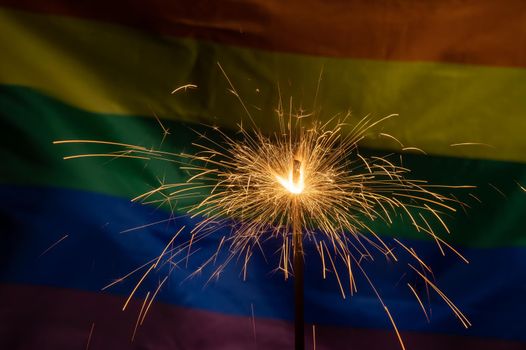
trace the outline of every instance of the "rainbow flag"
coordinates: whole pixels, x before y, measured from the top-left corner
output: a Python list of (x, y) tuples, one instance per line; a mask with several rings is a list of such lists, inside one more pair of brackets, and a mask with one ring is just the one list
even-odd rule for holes
[[(429, 155), (407, 153), (403, 161), (416, 177), (443, 184), (469, 184), (478, 186), (465, 201), (468, 208), (446, 221), (452, 233), (446, 237), (471, 263), (465, 264), (452, 253), (442, 256), (434, 241), (403, 227), (379, 232), (384, 237), (396, 237), (418, 249), (434, 269), (436, 283), (472, 322), (472, 328), (464, 329), (444, 301), (431, 291), (425, 299), (429, 323), (407, 285), (418, 277), (402, 265), (379, 260), (365, 266), (393, 316), (408, 349), (526, 349), (526, 136), (526, 2), (518, 0), (500, 1), (298, 1), (259, 0), (247, 1), (130, 1), (0, 0), (0, 123), (2, 164), (0, 181), (2, 227), (0, 245), (0, 349), (290, 349), (293, 341), (293, 285), (282, 277), (262, 255), (254, 255), (245, 281), (241, 275), (241, 263), (232, 263), (217, 281), (207, 282), (209, 274), (186, 278), (218, 246), (212, 235), (189, 260), (174, 267), (139, 328), (141, 308), (166, 275), (149, 274), (124, 312), (121, 308), (145, 270), (119, 280), (158, 255), (180, 226), (196, 224), (190, 220), (173, 216), (167, 209), (133, 203), (129, 200), (159, 184), (162, 178), (175, 182), (185, 177), (179, 168), (166, 163), (92, 158), (63, 161), (65, 155), (93, 152), (92, 146), (63, 147), (51, 144), (55, 140), (93, 138), (159, 148), (164, 128), (170, 130), (161, 147), (175, 153), (188, 149), (196, 135), (190, 130), (209, 124), (233, 131), (244, 112), (217, 66), (219, 62), (259, 124), (270, 128), (279, 94), (308, 110), (316, 100), (325, 118), (350, 109), (353, 116), (401, 114), (381, 126), (385, 132), (396, 136), (403, 144), (423, 148)], [(388, 318), (372, 290), (360, 279), (357, 294), (343, 299), (334, 277), (323, 280), (319, 262), (307, 258), (305, 289), (308, 348), (325, 349), (395, 349), (400, 346)], [(398, 146), (388, 138), (370, 138), (362, 145), (372, 152), (395, 152)], [(187, 83), (199, 86), (173, 95), (172, 91)], [(269, 241), (269, 253), (279, 248)], [(116, 280), (121, 282), (101, 289)]]

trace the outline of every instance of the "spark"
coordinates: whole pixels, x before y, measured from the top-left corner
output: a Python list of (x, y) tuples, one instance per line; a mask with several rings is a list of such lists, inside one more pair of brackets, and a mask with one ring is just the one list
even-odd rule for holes
[(90, 345), (93, 333), (95, 326), (95, 322), (93, 322), (91, 326), (87, 341), (86, 348), (86, 350), (88, 350)]
[(507, 197), (502, 190), (501, 190), (491, 183), (489, 183), (487, 184), (491, 187), (502, 196), (502, 197), (507, 198)]
[(417, 147), (404, 147), (403, 146), (402, 151), (416, 151), (421, 153), (425, 155), (427, 155), (427, 153), (423, 150)]
[(196, 89), (198, 86), (194, 84), (188, 84), (178, 87), (171, 92), (171, 94), (175, 94), (181, 91), (186, 91), (188, 89)]
[[(393, 248), (372, 228), (372, 223), (383, 225), (386, 230), (398, 220), (408, 219), (416, 230), (433, 238), (444, 256), (443, 244), (467, 263), (466, 259), (433, 230), (434, 225), (450, 233), (442, 216), (456, 212), (456, 207), (465, 205), (452, 195), (440, 194), (439, 190), (474, 187), (467, 185), (458, 186), (438, 185), (410, 177), (411, 170), (401, 166), (396, 154), (382, 156), (368, 156), (360, 152), (359, 144), (379, 124), (397, 115), (392, 115), (376, 120), (369, 115), (352, 124), (350, 113), (321, 123), (314, 113), (309, 114), (300, 108), (296, 113), (291, 99), (286, 109), (280, 101), (276, 111), (279, 129), (271, 133), (265, 133), (257, 127), (245, 104), (227, 76), (232, 92), (241, 103), (252, 123), (249, 127), (239, 124), (236, 136), (231, 136), (217, 127), (210, 127), (210, 133), (196, 132), (198, 138), (192, 145), (195, 149), (194, 153), (174, 153), (122, 143), (92, 140), (75, 140), (55, 141), (56, 144), (76, 143), (101, 144), (118, 148), (115, 152), (82, 154), (63, 157), (67, 159), (99, 156), (169, 161), (188, 173), (188, 179), (180, 183), (161, 183), (158, 187), (136, 196), (133, 200), (149, 204), (168, 204), (192, 218), (200, 219), (191, 230), (184, 244), (175, 244), (175, 240), (184, 227), (175, 234), (159, 256), (132, 272), (132, 274), (149, 265), (124, 304), (123, 311), (139, 287), (151, 272), (165, 264), (174, 267), (198, 250), (193, 247), (207, 237), (225, 228), (228, 233), (218, 238), (219, 248), (192, 275), (201, 273), (206, 266), (214, 266), (212, 276), (217, 277), (236, 256), (243, 261), (242, 277), (246, 279), (247, 267), (254, 252), (270, 239), (279, 240), (281, 247), (279, 251), (280, 257), (276, 270), (283, 272), (285, 280), (293, 270), (293, 256), (298, 244), (302, 247), (304, 241), (313, 242), (322, 262), (322, 273), (325, 280), (327, 271), (333, 272), (344, 300), (346, 296), (342, 273), (348, 274), (350, 295), (358, 291), (354, 273), (362, 273), (377, 296), (403, 348), (403, 342), (393, 317), (363, 268), (364, 261), (374, 261), (371, 249), (375, 249), (394, 262), (398, 261)], [(429, 286), (437, 292), (465, 326), (469, 326), (469, 321), (429, 278), (415, 270)], [(414, 249), (394, 240), (426, 270), (431, 271)], [(165, 280), (158, 287), (149, 302), (145, 300), (137, 324), (141, 324), (152, 302)], [(216, 262), (221, 248), (231, 253), (221, 262)], [(177, 207), (178, 200), (191, 198), (194, 202), (184, 207)], [(406, 147), (400, 143), (401, 151), (425, 152), (415, 147)], [(414, 289), (408, 285), (422, 307), (423, 304)], [(382, 132), (382, 136), (396, 140), (393, 136)], [(175, 258), (182, 254), (187, 255), (174, 263)], [(295, 232), (301, 231), (299, 241)]]
[(314, 323), (312, 326), (313, 342), (313, 350), (316, 350), (316, 328)]
[[(162, 146), (167, 136), (170, 135), (170, 129), (165, 127), (155, 112), (151, 111), (154, 116), (156, 120), (162, 129), (163, 131), (163, 136), (160, 145)], [(173, 94), (175, 92), (174, 90)]]
[(64, 240), (70, 236), (67, 234), (65, 235), (50, 246), (39, 255), (40, 258), (48, 252), (55, 247)]
[(150, 291), (148, 291), (144, 299), (138, 316), (136, 322), (133, 333), (131, 338), (131, 342), (133, 342), (135, 338), (137, 330), (141, 322), (142, 316), (150, 296)]
[(482, 203), (482, 200), (473, 194), (471, 193), (469, 193), (469, 196), (475, 199), (477, 202)]
[(79, 158), (86, 158), (103, 157), (122, 158), (130, 158), (135, 159), (150, 160), (150, 158), (141, 156), (136, 156), (124, 154), (104, 154), (100, 153), (102, 154), (87, 154), (75, 155), (63, 157), (64, 160), (67, 160)]
[(407, 283), (407, 285), (417, 300), (423, 312), (428, 323), (430, 322), (430, 320), (426, 310), (419, 296), (416, 291), (411, 285), (412, 284)]
[(453, 302), (428, 278), (419, 271), (412, 265), (408, 263), (408, 266), (420, 276), (428, 286), (429, 284), (435, 292), (441, 296), (441, 297), (451, 309), (455, 315), (460, 321), (465, 328), (469, 328), (471, 325), (470, 321), (467, 318)]
[(150, 308), (158, 293), (168, 278), (168, 275), (164, 277), (164, 278), (158, 285), (154, 293), (149, 301), (147, 306), (140, 321), (140, 324), (138, 325), (142, 325)]
[(394, 141), (403, 149), (405, 147), (402, 142), (397, 139), (397, 138), (392, 135), (385, 133), (380, 133), (377, 135), (388, 138)]
[(133, 296), (144, 280), (156, 265), (154, 262), (141, 278), (132, 291), (128, 297), (124, 305), (123, 306), (122, 311), (124, 311), (127, 307)]
[(468, 146), (482, 146), (491, 148), (495, 148), (495, 146), (491, 145), (491, 144), (475, 142), (462, 142), (464, 143), (459, 143), (451, 144), (450, 147)]
[(171, 217), (170, 218), (161, 220), (154, 222), (134, 227), (120, 231), (119, 233), (128, 233), (134, 231), (143, 229), (149, 227), (161, 224), (162, 223), (169, 223), (173, 221), (177, 218)]
[(520, 184), (520, 183), (515, 180), (516, 183), (523, 192), (526, 192), (526, 188)]

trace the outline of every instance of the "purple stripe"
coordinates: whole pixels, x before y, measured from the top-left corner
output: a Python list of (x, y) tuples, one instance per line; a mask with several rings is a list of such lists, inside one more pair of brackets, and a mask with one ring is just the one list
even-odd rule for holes
[[(121, 311), (125, 298), (107, 294), (38, 286), (10, 285), (2, 284), (0, 288), (0, 349), (85, 349), (93, 325), (89, 349), (256, 349), (292, 349), (292, 324), (285, 321), (256, 318), (253, 322), (250, 317), (235, 316), (174, 306), (160, 303), (154, 303), (142, 327), (138, 329), (135, 340), (131, 342), (135, 322), (142, 304), (142, 300), (133, 300), (126, 312)], [(399, 348), (395, 335), (392, 331), (318, 326), (316, 330), (316, 349), (329, 349), (378, 350)], [(526, 348), (526, 343), (500, 340), (427, 333), (402, 332), (407, 349), (450, 350), (476, 349), (481, 350), (517, 350)], [(307, 349), (312, 349), (312, 326), (307, 324)]]

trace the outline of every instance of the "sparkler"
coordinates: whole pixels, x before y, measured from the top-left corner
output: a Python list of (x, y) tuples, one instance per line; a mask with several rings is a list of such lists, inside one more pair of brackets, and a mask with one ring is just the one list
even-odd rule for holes
[[(356, 270), (363, 274), (378, 297), (404, 349), (403, 343), (392, 316), (361, 265), (362, 259), (372, 259), (371, 248), (381, 251), (387, 259), (398, 261), (394, 248), (389, 246), (371, 227), (371, 223), (381, 221), (389, 225), (399, 218), (405, 218), (419, 231), (433, 239), (441, 251), (446, 247), (465, 260), (458, 252), (435, 233), (431, 221), (438, 223), (445, 231), (449, 230), (442, 217), (448, 213), (456, 211), (455, 206), (461, 204), (455, 197), (439, 194), (438, 188), (467, 188), (472, 186), (450, 186), (432, 185), (423, 180), (409, 179), (409, 170), (399, 164), (392, 155), (383, 157), (362, 155), (358, 145), (376, 126), (394, 115), (377, 120), (367, 117), (352, 125), (349, 115), (322, 123), (313, 115), (293, 111), (292, 104), (286, 111), (280, 102), (276, 112), (280, 130), (270, 134), (262, 132), (254, 123), (248, 128), (240, 124), (237, 137), (230, 136), (216, 127), (210, 129), (217, 135), (213, 137), (198, 131), (198, 140), (192, 144), (198, 150), (194, 153), (171, 153), (129, 144), (90, 140), (67, 140), (54, 143), (94, 143), (118, 147), (116, 152), (83, 154), (65, 157), (69, 159), (89, 156), (158, 159), (174, 162), (189, 173), (189, 179), (182, 183), (162, 183), (156, 188), (133, 199), (147, 203), (175, 203), (180, 199), (199, 198), (195, 203), (183, 209), (190, 217), (201, 219), (192, 229), (187, 243), (180, 247), (168, 249), (173, 239), (149, 268), (134, 290), (135, 292), (145, 276), (158, 266), (162, 258), (172, 261), (177, 254), (191, 254), (192, 246), (221, 228), (228, 227), (230, 232), (221, 239), (216, 252), (193, 273), (199, 273), (208, 265), (216, 266), (211, 278), (217, 277), (234, 257), (244, 258), (243, 273), (246, 277), (248, 263), (254, 251), (261, 248), (266, 239), (275, 238), (281, 241), (279, 269), (286, 279), (293, 275), (295, 279), (295, 349), (304, 349), (303, 290), (304, 242), (309, 241), (315, 246), (320, 257), (323, 276), (332, 268), (343, 297), (346, 296), (343, 277), (337, 263), (344, 264), (351, 295), (357, 290), (354, 274)], [(414, 249), (395, 239), (396, 243), (416, 261), (415, 266), (409, 265), (423, 281), (440, 295), (466, 328), (470, 325), (466, 317), (435, 285), (427, 275), (431, 270)], [(219, 252), (225, 246), (231, 252), (224, 261), (216, 265)], [(418, 301), (425, 313), (425, 309), (416, 291), (408, 284)]]

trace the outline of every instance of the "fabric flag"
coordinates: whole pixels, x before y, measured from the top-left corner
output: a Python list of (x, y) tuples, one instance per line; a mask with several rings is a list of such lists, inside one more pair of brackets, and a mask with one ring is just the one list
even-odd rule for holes
[[(209, 281), (210, 271), (187, 278), (219, 244), (213, 235), (201, 242), (193, 255), (173, 268), (167, 280), (165, 272), (148, 275), (123, 312), (123, 306), (145, 269), (119, 280), (158, 256), (180, 226), (192, 227), (196, 221), (172, 214), (168, 208), (132, 203), (130, 199), (157, 186), (160, 181), (184, 181), (186, 175), (174, 164), (144, 160), (87, 158), (65, 161), (63, 156), (93, 152), (93, 145), (62, 147), (51, 143), (56, 140), (85, 139), (114, 141), (177, 152), (187, 151), (205, 123), (232, 133), (245, 113), (218, 67), (218, 61), (259, 125), (267, 131), (273, 126), (279, 95), (308, 110), (317, 101), (322, 119), (351, 110), (352, 118), (400, 114), (382, 125), (381, 130), (429, 154), (404, 153), (404, 163), (416, 177), (440, 184), (477, 186), (464, 201), (467, 209), (446, 220), (452, 234), (443, 237), (471, 262), (466, 265), (451, 251), (442, 256), (434, 240), (401, 226), (378, 232), (383, 237), (396, 237), (419, 251), (433, 268), (436, 283), (472, 322), (472, 327), (464, 329), (445, 302), (431, 291), (423, 298), (429, 313), (429, 323), (407, 284), (418, 279), (415, 272), (381, 258), (364, 265), (389, 308), (408, 349), (526, 349), (526, 235), (523, 221), (526, 216), (526, 5), (525, 1), (336, 1), (306, 0), (130, 1), (0, 0), (0, 130), (1, 136), (0, 341), (0, 349), (290, 349), (293, 343), (293, 283), (274, 271), (278, 242), (267, 242), (268, 256), (255, 253), (244, 280), (241, 272), (242, 262), (232, 262), (218, 280)], [(306, 262), (305, 311), (308, 349), (399, 349), (390, 320), (363, 278), (358, 278), (358, 293), (343, 299), (334, 276), (324, 279), (315, 254)], [(370, 137), (361, 144), (372, 153), (395, 153), (400, 147), (389, 138)], [(163, 282), (141, 326), (136, 328), (144, 301)], [(186, 83), (198, 86), (172, 95), (172, 91)], [(169, 131), (163, 141), (163, 128)]]

